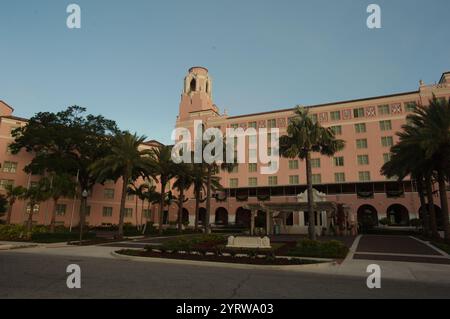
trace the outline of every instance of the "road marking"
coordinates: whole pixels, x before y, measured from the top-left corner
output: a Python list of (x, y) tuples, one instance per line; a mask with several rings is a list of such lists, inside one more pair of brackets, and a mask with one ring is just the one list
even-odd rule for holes
[(351, 261), (356, 252), (358, 246), (361, 238), (362, 238), (362, 235), (360, 233), (355, 239), (351, 247), (350, 248), (348, 253), (346, 257), (343, 262), (343, 264), (344, 264)]

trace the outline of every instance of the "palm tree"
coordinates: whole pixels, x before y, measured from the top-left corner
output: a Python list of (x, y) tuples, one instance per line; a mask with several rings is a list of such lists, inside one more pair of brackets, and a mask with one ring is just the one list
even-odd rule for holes
[(110, 141), (111, 145), (110, 152), (107, 156), (93, 163), (90, 168), (92, 174), (96, 175), (99, 182), (101, 182), (107, 179), (112, 179), (116, 181), (121, 178), (123, 182), (122, 186), (119, 219), (119, 224), (118, 237), (123, 238), (123, 229), (125, 210), (125, 205), (128, 185), (139, 177), (146, 174), (150, 171), (149, 150), (140, 150), (139, 148), (146, 138), (146, 137), (126, 132), (122, 132), (115, 135)]
[[(149, 215), (151, 211), (151, 205), (154, 204), (159, 204), (160, 198), (160, 193), (156, 191), (156, 187), (146, 183), (141, 185), (142, 189), (142, 198), (141, 196), (142, 204), (142, 208), (143, 206), (145, 201), (147, 201), (147, 211)], [(153, 216), (149, 216), (151, 221), (153, 222)], [(141, 217), (141, 225), (142, 223), (142, 218), (144, 214), (142, 214)], [(147, 220), (147, 215), (146, 217), (146, 222)], [(141, 210), (144, 211), (144, 209)]]
[(178, 229), (181, 233), (182, 229), (182, 224), (183, 204), (186, 200), (184, 195), (186, 190), (190, 188), (194, 181), (193, 170), (193, 164), (182, 163), (177, 165), (177, 169), (175, 175), (175, 181), (172, 188), (178, 190), (178, 198), (177, 202), (178, 208), (178, 217), (177, 219)]
[(27, 239), (31, 239), (33, 221), (34, 207), (45, 201), (49, 199), (51, 195), (50, 190), (50, 186), (47, 179), (43, 179), (35, 184), (31, 184), (27, 190), (22, 194), (20, 198), (28, 201), (29, 209), (27, 224)]
[(316, 236), (315, 231), (315, 217), (312, 182), (311, 155), (312, 152), (317, 152), (323, 155), (330, 156), (343, 149), (345, 145), (344, 141), (336, 138), (331, 128), (324, 128), (318, 122), (314, 122), (307, 109), (297, 105), (295, 112), (295, 116), (291, 121), (287, 129), (287, 135), (280, 137), (280, 152), (282, 157), (304, 159), (306, 163), (306, 171), (308, 191), (309, 236), (310, 239), (315, 240)]
[(207, 175), (207, 171), (202, 163), (197, 164), (193, 164), (192, 176), (193, 180), (192, 182), (195, 199), (195, 222), (194, 227), (196, 231), (198, 229), (199, 219), (199, 211), (200, 203), (204, 201), (201, 197), (206, 188), (208, 179)]
[(142, 216), (143, 210), (143, 200), (144, 202), (143, 192), (145, 185), (146, 184), (141, 184), (140, 186), (136, 186), (133, 182), (133, 184), (130, 184), (127, 190), (127, 194), (135, 196), (135, 212), (136, 226), (139, 231), (141, 228), (141, 223), (139, 223), (138, 216), (138, 200), (142, 200), (142, 205), (141, 214)]
[(77, 183), (76, 183), (71, 175), (63, 174), (58, 175), (52, 175), (47, 181), (50, 185), (50, 196), (53, 200), (54, 205), (50, 225), (50, 232), (53, 233), (55, 232), (55, 227), (57, 210), (58, 202), (61, 197), (65, 197), (69, 198), (75, 196)]
[(6, 194), (6, 198), (8, 202), (8, 208), (7, 213), (6, 224), (9, 225), (11, 221), (12, 211), (13, 211), (13, 207), (17, 199), (21, 198), (22, 195), (26, 192), (26, 188), (25, 188), (21, 186), (13, 186), (13, 184), (7, 184), (5, 187)]
[[(167, 184), (174, 175), (176, 170), (176, 164), (172, 160), (172, 146), (159, 145), (158, 147), (153, 148), (150, 152), (151, 170), (156, 177), (154, 178), (160, 183), (161, 188), (160, 191), (160, 208), (159, 219), (159, 233), (162, 234), (163, 230), (163, 217), (165, 204), (165, 200), (166, 194), (165, 192)], [(159, 181), (157, 179), (159, 176)]]
[(446, 241), (450, 241), (449, 214), (449, 210), (446, 189), (446, 181), (449, 177), (448, 174), (450, 163), (450, 100), (438, 100), (434, 95), (428, 106), (418, 106), (413, 114), (408, 116), (408, 120), (418, 131), (415, 141), (417, 146), (423, 150), (426, 160), (430, 161), (430, 168), (436, 173), (443, 216), (443, 225)]

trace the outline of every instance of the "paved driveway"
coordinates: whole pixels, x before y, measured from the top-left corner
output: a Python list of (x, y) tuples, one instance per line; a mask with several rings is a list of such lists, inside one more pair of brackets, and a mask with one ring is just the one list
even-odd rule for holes
[(393, 261), (416, 262), (442, 264), (450, 264), (450, 259), (448, 255), (440, 252), (430, 245), (411, 236), (395, 236), (373, 235), (363, 235), (360, 239), (355, 253), (352, 259), (378, 260)]

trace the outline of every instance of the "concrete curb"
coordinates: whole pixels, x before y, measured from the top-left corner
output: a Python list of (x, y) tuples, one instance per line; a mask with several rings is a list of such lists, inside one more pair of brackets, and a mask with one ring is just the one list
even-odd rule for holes
[(36, 244), (27, 244), (29, 245), (23, 244), (25, 245), (0, 245), (0, 251), (11, 250), (20, 249), (31, 248), (38, 247), (38, 245)]
[[(426, 245), (432, 249), (439, 253), (445, 258), (450, 259), (450, 255), (448, 254), (444, 251), (433, 245), (429, 242), (428, 241), (424, 241), (420, 239), (413, 236), (408, 236), (411, 238)], [(430, 256), (432, 256), (431, 254)]]
[[(202, 266), (209, 267), (230, 268), (237, 269), (270, 270), (299, 271), (303, 271), (308, 270), (329, 268), (336, 265), (336, 261), (317, 263), (319, 264), (293, 265), (280, 266), (278, 265), (256, 265), (240, 264), (220, 262), (202, 261), (187, 260), (175, 259), (148, 257), (130, 256), (119, 254), (114, 251), (110, 253), (113, 257), (124, 260), (133, 261), (160, 263), (173, 264), (183, 265)], [(314, 258), (304, 258), (310, 260), (317, 260)]]

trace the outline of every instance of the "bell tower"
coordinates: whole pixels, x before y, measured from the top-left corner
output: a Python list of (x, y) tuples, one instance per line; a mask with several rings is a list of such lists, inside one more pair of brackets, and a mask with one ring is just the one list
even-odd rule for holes
[(203, 67), (192, 67), (184, 79), (183, 91), (181, 97), (179, 112), (179, 120), (185, 120), (189, 118), (191, 113), (203, 111), (213, 111), (218, 114), (218, 108), (212, 103), (212, 80), (208, 73), (207, 69)]

